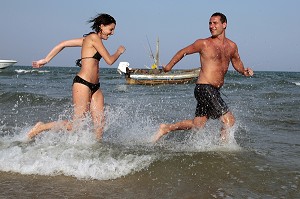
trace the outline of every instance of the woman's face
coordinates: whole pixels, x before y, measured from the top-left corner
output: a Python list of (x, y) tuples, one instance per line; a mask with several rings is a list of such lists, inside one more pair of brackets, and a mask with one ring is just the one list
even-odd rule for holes
[(101, 25), (100, 27), (101, 33), (100, 31), (101, 35), (101, 39), (107, 40), (109, 37), (109, 36), (114, 34), (114, 32), (116, 24), (112, 23), (108, 25)]

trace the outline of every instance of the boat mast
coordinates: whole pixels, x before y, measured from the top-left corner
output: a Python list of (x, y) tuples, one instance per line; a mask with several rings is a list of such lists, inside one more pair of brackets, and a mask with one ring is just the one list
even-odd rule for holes
[(157, 39), (156, 52), (155, 63), (158, 69), (159, 65), (159, 36)]
[(151, 45), (150, 45), (148, 37), (146, 36), (148, 44), (148, 48), (150, 56), (150, 57), (154, 62), (155, 64), (155, 58), (153, 52), (151, 48)]

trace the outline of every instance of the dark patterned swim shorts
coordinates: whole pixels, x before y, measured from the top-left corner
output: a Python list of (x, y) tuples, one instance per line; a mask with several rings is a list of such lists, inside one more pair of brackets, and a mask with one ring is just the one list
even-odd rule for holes
[(212, 119), (216, 119), (225, 114), (229, 111), (229, 109), (227, 105), (223, 100), (221, 97), (219, 89), (208, 84), (196, 84), (194, 92), (194, 95), (197, 101), (197, 105), (195, 113), (195, 117), (200, 117), (207, 116), (207, 117)]

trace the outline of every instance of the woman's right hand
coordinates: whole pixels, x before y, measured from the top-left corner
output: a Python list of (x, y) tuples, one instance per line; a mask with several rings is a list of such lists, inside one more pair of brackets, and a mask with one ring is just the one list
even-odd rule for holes
[(48, 63), (45, 59), (40, 59), (42, 60), (34, 61), (32, 63), (33, 68), (39, 68), (43, 66)]
[(121, 47), (120, 45), (117, 51), (121, 53), (119, 54), (123, 54), (125, 51), (126, 50), (124, 46), (121, 45)]

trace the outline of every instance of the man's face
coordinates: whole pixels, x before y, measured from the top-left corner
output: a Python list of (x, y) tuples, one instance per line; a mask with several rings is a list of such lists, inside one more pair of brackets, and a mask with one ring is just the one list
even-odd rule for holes
[(223, 32), (225, 29), (227, 25), (226, 23), (221, 24), (223, 23), (220, 20), (220, 16), (214, 16), (210, 18), (209, 25), (209, 29), (211, 33), (212, 37), (216, 37), (223, 33)]

